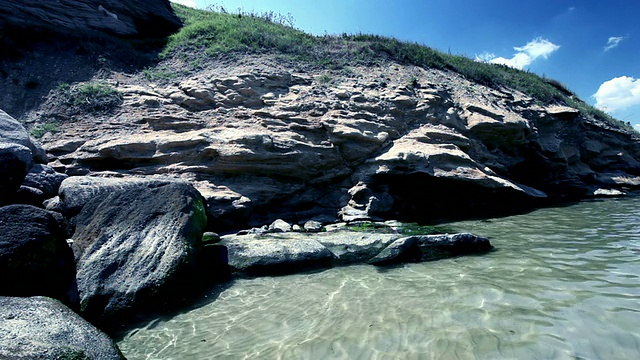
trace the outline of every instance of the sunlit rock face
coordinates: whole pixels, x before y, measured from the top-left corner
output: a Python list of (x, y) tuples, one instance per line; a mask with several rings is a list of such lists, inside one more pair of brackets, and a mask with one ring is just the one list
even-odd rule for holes
[[(142, 176), (162, 174), (190, 181), (204, 196), (212, 230), (217, 231), (263, 225), (279, 218), (298, 224), (311, 220), (401, 219), (424, 222), (447, 218), (506, 214), (563, 199), (581, 198), (595, 193), (596, 189), (631, 188), (640, 183), (640, 144), (635, 134), (580, 114), (578, 110), (563, 106), (543, 107), (528, 95), (507, 89), (497, 90), (469, 81), (457, 74), (390, 62), (371, 66), (351, 66), (347, 75), (335, 72), (333, 82), (326, 83), (326, 70), (302, 64), (288, 64), (267, 55), (247, 55), (233, 61), (213, 60), (207, 67), (171, 82), (155, 82), (121, 76), (115, 86), (122, 93), (123, 103), (108, 115), (82, 114), (62, 123), (59, 131), (42, 137), (52, 168), (69, 175)], [(54, 108), (45, 106), (41, 116), (59, 115)]]

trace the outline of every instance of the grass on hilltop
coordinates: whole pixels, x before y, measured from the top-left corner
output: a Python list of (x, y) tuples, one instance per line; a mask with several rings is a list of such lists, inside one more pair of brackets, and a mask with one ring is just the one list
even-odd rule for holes
[(287, 56), (294, 60), (308, 62), (316, 65), (339, 68), (355, 64), (369, 65), (378, 63), (384, 58), (427, 68), (455, 71), (471, 81), (495, 88), (506, 87), (526, 93), (543, 105), (560, 104), (569, 106), (579, 109), (583, 115), (592, 116), (627, 130), (634, 131), (631, 125), (613, 118), (606, 113), (584, 102), (559, 82), (541, 77), (535, 74), (503, 65), (480, 62), (461, 55), (447, 54), (416, 43), (402, 42), (394, 38), (364, 34), (345, 34), (338, 36), (312, 36), (294, 28), (291, 15), (283, 16), (271, 12), (260, 14), (241, 12), (233, 14), (228, 12), (221, 6), (208, 10), (197, 10), (173, 3), (173, 8), (185, 25), (179, 32), (171, 36), (160, 56), (164, 57), (183, 52), (204, 52), (209, 55), (234, 52), (275, 53)]

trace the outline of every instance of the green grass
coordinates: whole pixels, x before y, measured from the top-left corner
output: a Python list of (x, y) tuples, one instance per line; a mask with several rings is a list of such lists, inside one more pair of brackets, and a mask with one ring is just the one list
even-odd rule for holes
[(634, 130), (629, 124), (617, 120), (577, 98), (577, 96), (557, 81), (503, 65), (480, 62), (461, 55), (447, 54), (417, 43), (402, 42), (394, 38), (365, 34), (345, 34), (338, 36), (312, 36), (294, 28), (291, 16), (280, 16), (272, 12), (260, 14), (245, 13), (231, 14), (221, 7), (216, 8), (219, 12), (193, 9), (177, 4), (172, 4), (176, 13), (183, 21), (185, 25), (180, 31), (170, 37), (160, 57), (176, 55), (187, 52), (198, 53), (205, 52), (209, 55), (226, 54), (232, 52), (269, 53), (286, 56), (289, 60), (307, 63), (327, 69), (339, 70), (355, 64), (368, 65), (380, 64), (385, 59), (427, 68), (455, 71), (469, 80), (497, 89), (505, 87), (517, 90), (529, 95), (542, 105), (560, 104), (578, 108), (583, 115), (598, 118), (618, 127)]
[(93, 112), (110, 110), (122, 103), (123, 99), (123, 95), (116, 89), (107, 83), (99, 82), (89, 82), (76, 86), (72, 86), (66, 83), (62, 83), (58, 85), (57, 90), (60, 96), (61, 101), (67, 104), (81, 109), (85, 111)]
[(59, 128), (59, 124), (54, 122), (47, 122), (36, 125), (32, 128), (30, 132), (31, 136), (35, 138), (40, 138), (45, 134), (49, 132), (51, 133), (55, 133), (60, 131)]
[(168, 42), (160, 56), (166, 56), (174, 51), (195, 50), (204, 50), (210, 55), (222, 52), (239, 51), (275, 51), (288, 54), (305, 54), (316, 42), (315, 37), (298, 30), (270, 21), (273, 17), (273, 13), (269, 16), (262, 17), (254, 14), (232, 14), (198, 10), (175, 4), (172, 4), (175, 11), (185, 25), (179, 32), (169, 37)]
[(147, 80), (151, 81), (155, 81), (159, 80), (164, 81), (172, 80), (178, 77), (178, 72), (163, 69), (153, 68), (148, 68), (143, 70), (143, 74)]

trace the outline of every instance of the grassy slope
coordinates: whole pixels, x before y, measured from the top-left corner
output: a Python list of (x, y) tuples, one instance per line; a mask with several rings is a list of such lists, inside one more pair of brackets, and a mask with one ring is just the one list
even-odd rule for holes
[(313, 36), (285, 25), (282, 17), (272, 13), (258, 15), (254, 14), (235, 14), (191, 9), (177, 4), (172, 4), (177, 15), (184, 21), (185, 25), (180, 32), (171, 36), (161, 56), (169, 56), (183, 52), (205, 52), (210, 55), (236, 51), (260, 53), (271, 52), (290, 57), (298, 61), (305, 61), (318, 65), (338, 68), (353, 64), (374, 64), (384, 58), (428, 68), (455, 71), (472, 81), (495, 88), (506, 87), (526, 93), (543, 105), (556, 104), (566, 105), (579, 109), (583, 115), (592, 116), (628, 130), (633, 130), (630, 124), (617, 120), (605, 113), (585, 103), (559, 82), (541, 77), (532, 73), (501, 65), (478, 62), (463, 56), (446, 54), (416, 43), (405, 43), (393, 38), (362, 34), (334, 36)]

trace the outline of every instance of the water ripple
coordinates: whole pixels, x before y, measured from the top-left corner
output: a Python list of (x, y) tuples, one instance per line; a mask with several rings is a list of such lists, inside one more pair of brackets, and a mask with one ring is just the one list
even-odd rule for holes
[(464, 257), (384, 269), (367, 266), (355, 266), (332, 269), (322, 272), (281, 277), (238, 280), (210, 303), (168, 319), (159, 319), (125, 333), (119, 345), (128, 359), (196, 359), (211, 358), (254, 359), (526, 359), (633, 359), (640, 353), (640, 199), (632, 197), (625, 199), (587, 202), (565, 207), (538, 210), (529, 214), (485, 221), (456, 222), (451, 227), (488, 236), (499, 250), (483, 256)]

